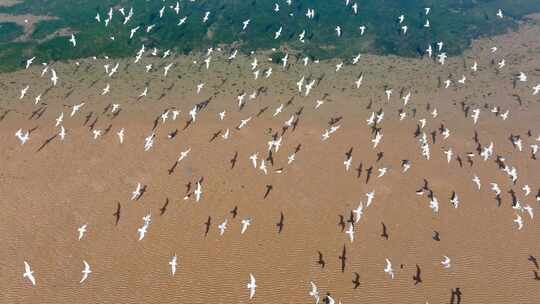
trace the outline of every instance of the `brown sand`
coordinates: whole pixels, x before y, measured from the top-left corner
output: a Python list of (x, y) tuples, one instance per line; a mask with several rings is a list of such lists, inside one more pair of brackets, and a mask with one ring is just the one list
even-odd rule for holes
[[(531, 87), (540, 81), (540, 27), (525, 25), (517, 32), (474, 42), (473, 49), (441, 66), (430, 61), (365, 55), (357, 66), (347, 65), (336, 75), (334, 61), (304, 66), (298, 62), (285, 71), (273, 64), (274, 75), (254, 81), (250, 69), (251, 58), (239, 58), (229, 65), (215, 55), (210, 71), (200, 66), (203, 56), (177, 57), (169, 75), (163, 79), (163, 66), (173, 60), (144, 58), (141, 65), (123, 59), (117, 76), (106, 78), (102, 65), (116, 60), (81, 60), (78, 70), (73, 62), (53, 65), (60, 78), (59, 85), (42, 95), (42, 104), (33, 106), (33, 98), (51, 86), (48, 77), (40, 78), (41, 67), (36, 64), (27, 71), (1, 75), (0, 115), (8, 111), (0, 124), (0, 188), (3, 219), (0, 223), (1, 303), (311, 303), (309, 281), (315, 282), (323, 295), (327, 292), (344, 303), (449, 303), (451, 288), (460, 287), (464, 303), (538, 303), (539, 281), (533, 280), (533, 265), (526, 259), (530, 254), (540, 258), (539, 225), (526, 214), (512, 209), (508, 190), (514, 189), (522, 205), (539, 206), (534, 197), (540, 186), (538, 162), (530, 159), (530, 145), (540, 133), (540, 97), (531, 96)], [(271, 135), (300, 108), (304, 108), (296, 131), (287, 131), (268, 175), (253, 169), (248, 156), (257, 151), (264, 157)], [(477, 147), (472, 138), (476, 129), (483, 147), (494, 141), (494, 154), (504, 156), (509, 164), (518, 168), (519, 180), (514, 186), (494, 162), (494, 156), (484, 163), (477, 154), (470, 168), (464, 155)], [(352, 244), (337, 225), (339, 213), (346, 216), (374, 189), (375, 200), (355, 227), (355, 240)], [(430, 140), (431, 160), (422, 159), (414, 131), (420, 118), (428, 119), (424, 130), (428, 135), (442, 124), (452, 131), (447, 141), (438, 133), (435, 145)], [(157, 124), (155, 146), (148, 152), (143, 151), (144, 138), (152, 133), (153, 120), (170, 106), (182, 110), (179, 120)], [(379, 148), (372, 150), (371, 132), (364, 119), (381, 107), (386, 115), (381, 125), (384, 136)], [(314, 78), (326, 75), (308, 97), (298, 96), (295, 82), (303, 76)], [(63, 143), (56, 138), (40, 152), (36, 152), (43, 142), (57, 132), (53, 120), (63, 111), (67, 137)], [(185, 184), (204, 176), (202, 201), (184, 200)], [(428, 197), (415, 194), (425, 178), (441, 205), (437, 215), (428, 206)], [(400, 123), (398, 116), (400, 88), (413, 92), (407, 118)], [(263, 85), (269, 89), (238, 111), (236, 96), (245, 90), (248, 94)], [(201, 111), (193, 124), (183, 131), (191, 107), (215, 94), (207, 108)], [(462, 114), (460, 102), (483, 109), (477, 126)], [(340, 129), (326, 141), (320, 140), (330, 118), (342, 117)], [(145, 239), (137, 242), (137, 229), (148, 212), (153, 216)], [(467, 75), (467, 84), (437, 89), (437, 78), (456, 80)], [(22, 277), (24, 260), (31, 264), (38, 282), (34, 287)], [(96, 130), (113, 126), (108, 134), (94, 141), (88, 126), (97, 116)], [(147, 193), (138, 201), (128, 200), (138, 181), (149, 186)], [(250, 272), (256, 276), (258, 288), (254, 299), (249, 301), (246, 286)], [(465, 160), (462, 169), (455, 160), (448, 165), (443, 151), (450, 147)], [(29, 142), (22, 146), (14, 135), (17, 129), (34, 129)], [(191, 148), (191, 152), (171, 176), (167, 172), (181, 151)], [(365, 170), (359, 180), (354, 169), (362, 162), (364, 170), (372, 165), (375, 173), (366, 186)], [(502, 204), (499, 208), (488, 185), (496, 181), (502, 189)], [(110, 103), (121, 103), (122, 113), (116, 118), (102, 111)], [(512, 87), (512, 78), (521, 70), (529, 75), (529, 82)], [(508, 135), (522, 135), (524, 152), (513, 149)], [(230, 139), (209, 142), (213, 132), (231, 129)], [(79, 285), (84, 259), (94, 270), (86, 282)], [(489, 111), (494, 105), (511, 111), (506, 122)], [(345, 154), (353, 146), (353, 168), (347, 173), (343, 165)], [(392, 281), (383, 270), (386, 257), (392, 261), (396, 276)], [(342, 274), (338, 258), (345, 243), (349, 260)], [(171, 277), (168, 261), (177, 253), (179, 265), (175, 277)], [(490, 59), (506, 58), (507, 66), (497, 74)], [(240, 221), (249, 216), (254, 221), (245, 234), (240, 235)], [(82, 241), (77, 241), (77, 228), (87, 222), (89, 231)], [(422, 269), (423, 284), (412, 285), (417, 263)], [(456, 210), (448, 201), (453, 190), (458, 193), (461, 203)], [(120, 222), (115, 227), (113, 214), (119, 201), (123, 207)], [(70, 119), (71, 105), (86, 102), (80, 113)], [(303, 146), (290, 166), (286, 159), (299, 143)], [(283, 232), (278, 235), (276, 225), (282, 211), (286, 218)], [(408, 158), (413, 163), (408, 173), (401, 173), (400, 162)], [(293, 102), (274, 118), (275, 109), (295, 95)], [(46, 110), (40, 119), (29, 119), (32, 111), (44, 106)], [(439, 264), (445, 254), (452, 259), (452, 267), (446, 270)], [(512, 221), (519, 212), (525, 221), (521, 232)], [(363, 72), (365, 81), (360, 89), (352, 88), (356, 77)], [(221, 237), (216, 226), (228, 217), (228, 228)], [(125, 127), (126, 139), (121, 146), (114, 133)], [(143, 66), (151, 61), (160, 68), (146, 75)], [(353, 272), (360, 273), (361, 287), (352, 289)], [(241, 119), (254, 117), (245, 129), (235, 130)], [(31, 84), (27, 97), (18, 101), (19, 89)], [(203, 223), (212, 216), (211, 232), (205, 238)], [(471, 180), (476, 173), (481, 179), (483, 188), (479, 192)], [(389, 241), (380, 237), (382, 221), (388, 226)], [(320, 250), (327, 264), (323, 271), (316, 263)], [(395, 90), (389, 103), (384, 95), (385, 85)], [(314, 111), (315, 101), (327, 93), (324, 105)], [(165, 215), (158, 214), (167, 197), (171, 200)], [(439, 116), (433, 119), (425, 107), (438, 108)], [(533, 192), (525, 198), (521, 187), (528, 183)], [(378, 179), (377, 168), (388, 167), (389, 173)], [(229, 161), (238, 151), (238, 164), (231, 170)], [(480, 71), (471, 74), (469, 67), (477, 59)], [(101, 97), (100, 92), (110, 82), (111, 94)], [(178, 137), (169, 141), (167, 133), (179, 128)], [(274, 185), (272, 193), (263, 199), (266, 184)], [(238, 205), (238, 218), (232, 220), (229, 210)], [(200, 95), (194, 94), (197, 83), (206, 82)], [(432, 241), (433, 230), (440, 231), (441, 242)], [(136, 101), (146, 85), (150, 96)], [(258, 55), (262, 70), (271, 65)], [(228, 111), (224, 122), (217, 116), (223, 109)], [(500, 50), (492, 55), (488, 48), (496, 44)], [(377, 151), (384, 151), (384, 158), (376, 163)], [(90, 112), (94, 113), (86, 127), (83, 120)], [(256, 117), (260, 109), (267, 107), (266, 112)], [(281, 175), (272, 171), (283, 166)], [(517, 103), (515, 95), (521, 96), (522, 104)], [(365, 108), (372, 101), (371, 111)]]

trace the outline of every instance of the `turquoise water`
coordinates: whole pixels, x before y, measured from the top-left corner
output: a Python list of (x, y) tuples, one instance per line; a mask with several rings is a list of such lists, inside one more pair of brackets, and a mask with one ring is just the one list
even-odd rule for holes
[[(345, 0), (315, 0), (307, 1), (293, 0), (290, 6), (283, 0), (268, 1), (262, 0), (180, 1), (180, 14), (176, 14), (168, 5), (175, 5), (177, 1), (166, 1), (166, 9), (163, 18), (158, 18), (163, 1), (58, 0), (54, 1), (28, 0), (13, 6), (0, 8), (0, 13), (46, 15), (56, 16), (60, 19), (38, 22), (27, 42), (13, 42), (20, 33), (13, 29), (0, 33), (0, 71), (10, 71), (22, 67), (24, 59), (36, 55), (40, 61), (69, 59), (103, 55), (114, 57), (133, 56), (143, 43), (147, 46), (187, 53), (224, 43), (238, 42), (243, 51), (279, 47), (284, 44), (316, 58), (349, 57), (359, 52), (408, 56), (419, 56), (429, 44), (444, 40), (446, 52), (450, 55), (459, 54), (469, 46), (471, 39), (483, 35), (494, 35), (516, 26), (518, 20), (528, 13), (540, 11), (540, 0), (449, 0), (427, 1), (393, 0), (358, 0), (358, 14), (354, 14), (351, 5), (345, 7)], [(116, 10), (110, 26), (105, 28), (103, 21), (110, 6), (125, 7), (127, 13), (132, 6), (135, 14), (127, 25), (122, 25), (123, 17)], [(59, 37), (38, 42), (61, 28), (69, 28), (77, 32), (78, 45), (75, 49), (68, 43), (66, 37)], [(400, 14), (405, 15), (405, 23), (409, 28), (407, 35), (402, 35), (397, 19)], [(129, 40), (129, 30), (138, 25), (142, 26), (133, 39)], [(315, 10), (315, 18), (309, 19), (304, 15), (309, 7)], [(275, 40), (273, 35), (279, 27), (283, 27), (280, 39)], [(499, 8), (503, 9), (506, 18), (500, 19), (495, 16)], [(178, 19), (188, 15), (187, 23), (177, 27)], [(298, 36), (304, 29), (306, 33), (305, 44), (299, 41)], [(252, 19), (246, 31), (242, 31), (242, 21)], [(202, 23), (202, 18), (207, 10), (211, 12), (207, 23)], [(150, 33), (146, 34), (145, 27), (151, 24), (157, 25)], [(362, 24), (367, 27), (365, 35), (361, 37), (359, 28)], [(98, 24), (93, 18), (99, 12), (103, 22)], [(337, 37), (335, 28), (339, 25), (342, 30), (342, 37)], [(431, 7), (431, 12), (425, 16), (424, 7)], [(274, 11), (274, 3), (279, 3), (280, 11)], [(430, 22), (430, 28), (423, 27), (428, 18)], [(115, 36), (115, 41), (110, 40), (110, 36)]]

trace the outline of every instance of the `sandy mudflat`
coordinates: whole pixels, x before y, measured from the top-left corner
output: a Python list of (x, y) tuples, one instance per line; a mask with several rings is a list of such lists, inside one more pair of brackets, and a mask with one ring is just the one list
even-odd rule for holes
[[(137, 65), (131, 60), (120, 60), (119, 73), (110, 78), (104, 74), (103, 64), (115, 65), (117, 60), (90, 59), (52, 65), (60, 78), (58, 85), (51, 88), (50, 73), (40, 78), (42, 67), (37, 61), (29, 70), (0, 75), (0, 205), (4, 217), (0, 224), (0, 303), (312, 303), (308, 293), (310, 281), (344, 303), (449, 303), (452, 288), (460, 287), (463, 303), (538, 303), (540, 281), (533, 280), (534, 265), (526, 259), (531, 255), (540, 258), (539, 219), (513, 208), (509, 190), (513, 188), (522, 206), (529, 205), (536, 211), (540, 205), (535, 197), (540, 187), (539, 161), (531, 159), (530, 144), (540, 144), (540, 95), (532, 96), (532, 89), (540, 80), (540, 26), (524, 25), (518, 32), (476, 41), (471, 50), (442, 66), (427, 58), (419, 60), (364, 55), (356, 66), (348, 63), (336, 74), (336, 60), (304, 66), (292, 56), (287, 71), (258, 55), (261, 78), (254, 80), (250, 65), (254, 58), (240, 57), (228, 64), (225, 53), (215, 52), (209, 71), (202, 64), (204, 56), (158, 59), (146, 57)], [(267, 175), (252, 167), (249, 156), (256, 152), (265, 159), (271, 138), (294, 113), (300, 119), (294, 132), (290, 127), (282, 137), (282, 144)], [(352, 243), (337, 225), (340, 213), (346, 217), (373, 190), (376, 197), (355, 227), (355, 239)], [(377, 149), (372, 149), (372, 133), (365, 120), (381, 108), (385, 114), (380, 126), (383, 138)], [(423, 159), (414, 133), (420, 120), (425, 118), (432, 159)], [(426, 178), (441, 207), (436, 214), (429, 206), (429, 198), (415, 194)], [(505, 158), (508, 165), (517, 167), (519, 178), (515, 186), (494, 161), (497, 154)], [(295, 83), (303, 76), (310, 80), (322, 77), (308, 97), (299, 95)], [(188, 182), (193, 185), (204, 176), (202, 200), (184, 199)], [(483, 148), (494, 142), (494, 155), (485, 163), (475, 151), (474, 130)], [(64, 111), (65, 141), (56, 138), (38, 152), (44, 141), (59, 132), (54, 120)], [(173, 107), (182, 111), (175, 122), (170, 117), (152, 131), (154, 119)], [(267, 88), (239, 111), (236, 97), (245, 91), (247, 95), (262, 87)], [(320, 139), (330, 120), (341, 117), (339, 129), (325, 142)], [(199, 111), (195, 122), (184, 129), (194, 104), (210, 99), (207, 107)], [(34, 287), (22, 277), (24, 260), (31, 264), (38, 284)], [(142, 217), (149, 213), (153, 216), (145, 239), (138, 241), (137, 229), (143, 225)], [(472, 109), (482, 109), (477, 125), (462, 113), (462, 101)], [(258, 285), (255, 297), (249, 302), (246, 286), (250, 272), (254, 274)], [(129, 199), (138, 182), (149, 187), (138, 202)], [(25, 146), (13, 135), (17, 130), (33, 130)], [(450, 148), (464, 160), (461, 168), (455, 158), (448, 165), (444, 151)], [(498, 207), (489, 183), (497, 183), (501, 189), (502, 206)], [(84, 259), (93, 267), (89, 279), (80, 285)], [(167, 172), (182, 151), (192, 149), (171, 175)], [(522, 136), (523, 152), (519, 152), (508, 139), (510, 134)], [(349, 260), (342, 274), (338, 257), (345, 244)], [(391, 259), (395, 273), (393, 281), (384, 271), (385, 258)], [(155, 146), (144, 152), (144, 138), (155, 132)], [(120, 104), (121, 113), (115, 117), (105, 109), (111, 102)], [(178, 270), (173, 278), (168, 263), (175, 253), (178, 257)], [(253, 221), (245, 234), (240, 234), (240, 220), (249, 217)], [(347, 172), (342, 161), (352, 147), (352, 168)], [(415, 286), (412, 278), (419, 264), (424, 282)], [(497, 106), (510, 114), (505, 121), (490, 111)], [(412, 93), (411, 101), (404, 109), (399, 91)], [(88, 233), (78, 242), (77, 227), (88, 223)], [(519, 71), (528, 74), (528, 82), (512, 84)], [(95, 121), (93, 130), (111, 130), (94, 141), (90, 125)], [(455, 209), (449, 201), (453, 190), (459, 195), (460, 205)], [(360, 273), (360, 288), (352, 290), (353, 272)], [(283, 231), (278, 235), (276, 225), (282, 211), (285, 218)], [(438, 88), (438, 78), (454, 82), (449, 89)], [(204, 223), (210, 215), (213, 219), (209, 234), (204, 237)], [(521, 214), (525, 226), (519, 231), (512, 219)], [(217, 226), (228, 218), (228, 229), (220, 237)], [(452, 132), (445, 141), (438, 129), (442, 124)], [(410, 160), (412, 169), (402, 174), (401, 160)], [(287, 157), (301, 144), (294, 163), (287, 164)], [(388, 227), (389, 240), (381, 238), (381, 221)], [(445, 270), (440, 263), (445, 255), (451, 258), (451, 267)], [(80, 112), (70, 117), (72, 105), (85, 103)], [(121, 219), (116, 227), (113, 214), (121, 203)], [(320, 250), (327, 264), (324, 270), (316, 263)], [(175, 62), (168, 76), (163, 78), (163, 65)], [(365, 81), (358, 90), (353, 82), (363, 72)], [(243, 118), (253, 117), (245, 128), (235, 129)], [(124, 127), (125, 141), (120, 145), (116, 133)], [(26, 97), (19, 101), (19, 91), (30, 84)], [(496, 63), (505, 58), (507, 66), (497, 72)], [(273, 75), (266, 80), (262, 72), (272, 66)], [(481, 180), (481, 191), (471, 180), (476, 174)], [(109, 83), (112, 92), (102, 97), (101, 90)], [(373, 174), (366, 185), (366, 169), (373, 166)], [(171, 200), (164, 215), (159, 212), (167, 198)], [(385, 97), (385, 87), (394, 89), (389, 102)], [(232, 170), (230, 161), (237, 151), (239, 160)], [(475, 152), (472, 167), (467, 161), (466, 153)], [(401, 108), (409, 115), (401, 122), (398, 113)], [(279, 115), (272, 116), (280, 104), (287, 104)], [(523, 185), (529, 184), (532, 194), (524, 196)], [(154, 63), (154, 69), (146, 75), (144, 65)], [(238, 205), (238, 215), (234, 220), (229, 211)], [(204, 81), (206, 85), (197, 96), (196, 85)], [(179, 134), (172, 140), (166, 136), (177, 128)], [(440, 242), (432, 240), (433, 230), (440, 233)], [(478, 61), (478, 73), (469, 70), (474, 61)], [(389, 171), (380, 179), (378, 169), (386, 167)], [(355, 170), (362, 162), (363, 170), (359, 179)], [(148, 97), (136, 98), (148, 86)], [(225, 109), (227, 114), (222, 122), (217, 114)], [(267, 184), (274, 188), (263, 200)], [(34, 105), (34, 98), (41, 93), (41, 103)], [(44, 111), (40, 117), (30, 115), (37, 110)], [(315, 110), (318, 98), (326, 102)], [(220, 137), (229, 128), (230, 139)], [(383, 158), (377, 162), (377, 152), (384, 152)], [(498, 51), (492, 55), (490, 48), (496, 44)], [(465, 74), (465, 84), (456, 83)], [(212, 134), (222, 131), (211, 143)], [(439, 116), (430, 115), (436, 107)], [(436, 131), (435, 143), (430, 137)]]

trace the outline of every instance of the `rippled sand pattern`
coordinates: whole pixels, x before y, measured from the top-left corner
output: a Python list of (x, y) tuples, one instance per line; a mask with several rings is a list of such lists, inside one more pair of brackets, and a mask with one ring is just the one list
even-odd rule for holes
[[(529, 255), (540, 257), (538, 220), (513, 209), (508, 191), (513, 188), (521, 202), (537, 209), (536, 193), (540, 187), (539, 162), (531, 159), (530, 146), (540, 134), (540, 97), (531, 95), (531, 87), (540, 81), (540, 27), (524, 26), (519, 32), (475, 42), (473, 49), (462, 57), (452, 59), (443, 67), (427, 59), (413, 60), (365, 55), (357, 66), (347, 65), (336, 75), (333, 61), (303, 67), (298, 61), (286, 71), (259, 58), (263, 67), (273, 66), (274, 76), (254, 81), (250, 69), (251, 58), (241, 58), (229, 64), (217, 58), (209, 71), (191, 62), (200, 57), (177, 57), (170, 75), (162, 78), (162, 67), (152, 72), (152, 80), (142, 76), (145, 67), (122, 60), (119, 75), (110, 79), (103, 76), (103, 60), (82, 60), (78, 69), (73, 62), (53, 64), (61, 80), (58, 86), (50, 89), (50, 80), (40, 77), (41, 67), (35, 64), (30, 70), (0, 76), (0, 186), (2, 218), (0, 225), (0, 303), (312, 303), (308, 294), (310, 281), (344, 303), (450, 303), (451, 289), (460, 287), (463, 303), (538, 303), (539, 287)], [(287, 129), (268, 175), (253, 168), (248, 157), (255, 152), (266, 157), (268, 140), (297, 111), (302, 110), (296, 130)], [(340, 213), (346, 217), (371, 190), (376, 197), (356, 226), (353, 244), (337, 225)], [(435, 144), (430, 140), (431, 160), (422, 159), (414, 133), (419, 119), (427, 118), (425, 133), (437, 132)], [(372, 133), (365, 121), (372, 112), (383, 108), (386, 115), (381, 125), (384, 137), (377, 149), (372, 149)], [(153, 120), (170, 106), (182, 110), (178, 120), (158, 121), (154, 148), (144, 152), (144, 138), (152, 133)], [(468, 152), (476, 153), (475, 130), (483, 147), (494, 141), (494, 156), (485, 162), (476, 154), (472, 167), (466, 162)], [(303, 76), (322, 79), (309, 97), (299, 96), (294, 83)], [(514, 186), (493, 161), (498, 154), (519, 171), (519, 181)], [(425, 179), (441, 204), (438, 214), (428, 207), (428, 197), (415, 194)], [(63, 111), (67, 137), (62, 143), (57, 137), (37, 153), (44, 141), (56, 133), (55, 118)], [(204, 176), (202, 201), (184, 200), (187, 182), (193, 184)], [(245, 91), (249, 94), (260, 86), (268, 89), (239, 111), (236, 96)], [(399, 122), (400, 89), (412, 92), (412, 101), (405, 109), (409, 117)], [(184, 130), (189, 111), (195, 104), (211, 98), (209, 105), (198, 113), (196, 121)], [(463, 114), (460, 103), (483, 109), (477, 126)], [(340, 128), (325, 142), (320, 138), (331, 119), (341, 117)], [(38, 284), (33, 287), (23, 276), (23, 260), (31, 263)], [(153, 216), (145, 239), (138, 241), (137, 230), (148, 212)], [(438, 89), (438, 78), (456, 80), (467, 74), (467, 83)], [(29, 142), (22, 146), (14, 135), (18, 129), (33, 129)], [(257, 292), (250, 302), (246, 287), (251, 272), (257, 279)], [(94, 129), (111, 128), (110, 132), (94, 141), (88, 126), (97, 118)], [(138, 182), (149, 187), (138, 202), (129, 199)], [(498, 183), (502, 190), (502, 204), (499, 208), (488, 183)], [(450, 148), (464, 159), (462, 168), (455, 159), (448, 165), (444, 151)], [(167, 171), (186, 148), (192, 151), (170, 176)], [(524, 152), (517, 151), (508, 138), (512, 134), (522, 136)], [(110, 103), (120, 103), (122, 111), (116, 118), (103, 109)], [(512, 78), (522, 70), (530, 80), (513, 88)], [(86, 282), (79, 284), (85, 259), (93, 270)], [(214, 133), (230, 128), (230, 139), (209, 141)], [(392, 261), (395, 273), (394, 281), (383, 271), (386, 257)], [(497, 73), (491, 59), (506, 58), (508, 67)], [(342, 161), (352, 146), (353, 166), (347, 173)], [(495, 106), (511, 112), (505, 121), (489, 111)], [(175, 253), (178, 257), (177, 275), (171, 276), (168, 263)], [(339, 257), (345, 244), (348, 258), (345, 271), (341, 273)], [(245, 234), (240, 234), (240, 221), (249, 216), (253, 221)], [(421, 266), (423, 283), (414, 286), (415, 265)], [(461, 202), (457, 210), (449, 202), (453, 190), (457, 192)], [(442, 123), (452, 131), (445, 141), (437, 130)], [(81, 111), (70, 119), (71, 105), (86, 102)], [(88, 233), (78, 242), (77, 228), (88, 223)], [(512, 221), (519, 212), (525, 221), (521, 231)], [(227, 218), (229, 227), (221, 237), (216, 227)], [(287, 165), (287, 157), (301, 143), (295, 162)], [(359, 90), (352, 86), (361, 72), (366, 81)], [(280, 115), (273, 117), (274, 109), (293, 98)], [(121, 219), (116, 227), (114, 214), (118, 201), (121, 205)], [(204, 223), (210, 215), (213, 221), (208, 235), (204, 237)], [(451, 267), (445, 270), (440, 263), (445, 255), (452, 258)], [(402, 174), (401, 160), (411, 160), (411, 170)], [(253, 117), (246, 128), (235, 130), (241, 119)], [(19, 102), (19, 91), (30, 83), (28, 96)], [(125, 143), (120, 145), (115, 133), (125, 128)], [(281, 211), (284, 215), (284, 231), (276, 233)], [(478, 174), (483, 186), (479, 192), (471, 178)], [(360, 273), (360, 287), (353, 289), (354, 271)], [(389, 102), (384, 95), (385, 85), (395, 90)], [(150, 88), (147, 98), (136, 100), (145, 85)], [(323, 270), (317, 263), (319, 250), (327, 263)], [(480, 71), (471, 74), (469, 66), (477, 59)], [(381, 238), (382, 222), (387, 226), (389, 240)], [(42, 104), (33, 105), (33, 98), (43, 91)], [(110, 82), (111, 94), (101, 97), (100, 92)], [(45, 109), (41, 118), (30, 118), (34, 110)], [(198, 82), (206, 82), (200, 95), (194, 94)], [(527, 183), (533, 191), (527, 198), (521, 189)], [(374, 167), (370, 181), (366, 184), (366, 168)], [(167, 197), (170, 202), (164, 215), (159, 212)], [(230, 163), (236, 151), (239, 159), (233, 170)], [(488, 51), (493, 44), (501, 50), (493, 56)], [(318, 110), (313, 109), (318, 98), (326, 101)], [(379, 168), (389, 168), (385, 176), (377, 178)], [(226, 119), (220, 122), (217, 113), (227, 110)], [(234, 220), (229, 212), (238, 205), (238, 215)], [(440, 233), (440, 242), (432, 240), (433, 230)], [(180, 130), (173, 140), (166, 136), (175, 129)], [(430, 112), (437, 107), (440, 116), (432, 118)], [(361, 161), (363, 170), (359, 179), (356, 170)], [(265, 200), (266, 185), (274, 186)], [(164, 62), (145, 57), (161, 67)], [(378, 151), (385, 153), (377, 162)], [(85, 117), (93, 113), (85, 125)]]

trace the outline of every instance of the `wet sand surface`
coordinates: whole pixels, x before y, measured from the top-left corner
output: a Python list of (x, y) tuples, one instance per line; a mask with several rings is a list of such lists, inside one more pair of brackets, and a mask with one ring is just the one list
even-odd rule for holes
[[(540, 144), (540, 95), (532, 96), (532, 87), (540, 82), (540, 26), (525, 23), (519, 31), (476, 41), (470, 51), (441, 65), (427, 58), (421, 60), (364, 55), (356, 66), (348, 63), (336, 74), (337, 60), (304, 65), (291, 54), (287, 71), (260, 54), (226, 63), (227, 52), (215, 52), (209, 71), (204, 66), (204, 55), (161, 59), (144, 57), (138, 65), (129, 60), (88, 59), (52, 65), (61, 80), (52, 88), (49, 73), (40, 78), (42, 67), (37, 62), (28, 70), (0, 75), (0, 161), (0, 205), (4, 215), (0, 225), (0, 303), (311, 303), (308, 291), (312, 280), (324, 296), (327, 292), (344, 303), (449, 303), (452, 288), (460, 287), (463, 303), (538, 303), (540, 281), (535, 280), (529, 254), (540, 258), (540, 225), (525, 212), (513, 208), (509, 190), (514, 190), (522, 206), (538, 207), (536, 196), (540, 186), (539, 162), (531, 158), (531, 144)], [(252, 166), (249, 156), (256, 152), (266, 159), (269, 140), (293, 114), (300, 119), (295, 129), (286, 129), (279, 152), (273, 152), (274, 166), (267, 162), (268, 174)], [(337, 224), (340, 214), (346, 218), (372, 190), (376, 196), (356, 226), (353, 243)], [(373, 150), (372, 131), (365, 119), (381, 108), (385, 114), (379, 126), (384, 139)], [(418, 138), (413, 137), (420, 119), (425, 119), (431, 159), (422, 158)], [(307, 79), (321, 78), (308, 97), (299, 94), (295, 84), (303, 75)], [(441, 206), (437, 213), (430, 209), (428, 197), (415, 192), (423, 186), (425, 178)], [(494, 161), (498, 154), (520, 173), (515, 185)], [(202, 200), (185, 199), (187, 182), (194, 185), (204, 176)], [(55, 139), (38, 151), (45, 140), (59, 133), (54, 120), (63, 111), (66, 140)], [(494, 142), (494, 154), (486, 161), (476, 152), (475, 131), (483, 148)], [(239, 110), (236, 97), (244, 92), (248, 95), (262, 86), (265, 90)], [(182, 111), (175, 121), (170, 117), (152, 130), (155, 119), (172, 107)], [(144, 240), (138, 241), (137, 231), (147, 213), (153, 216)], [(184, 129), (193, 105), (209, 99), (192, 124)], [(23, 260), (31, 263), (37, 283), (34, 287), (23, 276)], [(321, 135), (330, 127), (329, 120), (341, 117), (338, 130), (323, 142)], [(246, 286), (251, 272), (257, 279), (256, 295), (251, 301)], [(148, 186), (147, 191), (139, 200), (129, 200), (138, 182)], [(118, 73), (110, 78), (105, 75), (103, 64), (120, 62)], [(93, 271), (83, 284), (79, 284), (84, 259), (91, 265)], [(463, 167), (454, 159), (448, 164), (444, 151), (450, 148), (463, 159)], [(171, 175), (167, 173), (181, 152), (192, 149)], [(262, 75), (255, 81), (249, 64), (257, 57)], [(23, 146), (14, 135), (17, 130), (33, 130)], [(386, 257), (391, 260), (396, 275), (393, 280), (383, 271)], [(512, 134), (521, 136), (524, 151), (519, 152), (508, 138)], [(503, 203), (499, 207), (489, 183), (499, 184)], [(178, 257), (178, 271), (172, 277), (168, 262), (175, 253)], [(144, 152), (144, 138), (155, 132), (155, 146)], [(249, 217), (253, 222), (244, 235), (240, 233), (240, 220)], [(527, 73), (529, 80), (514, 87), (513, 80), (519, 72)], [(230, 129), (230, 138), (210, 141), (214, 133)], [(348, 258), (344, 273), (338, 258), (345, 244)], [(90, 125), (96, 120), (94, 130), (111, 130), (94, 141)], [(497, 106), (510, 114), (505, 121), (490, 111)], [(88, 233), (79, 242), (76, 228), (88, 223)], [(416, 264), (421, 267), (423, 283), (414, 286)], [(352, 147), (352, 168), (346, 172), (343, 162)], [(105, 107), (118, 102), (121, 112), (116, 117)], [(227, 218), (229, 227), (221, 237), (216, 227)], [(438, 130), (442, 123), (452, 133), (445, 141)], [(411, 92), (411, 100), (405, 108), (399, 92)], [(76, 115), (69, 117), (73, 104), (86, 103)], [(449, 201), (453, 190), (460, 196), (457, 209)], [(525, 225), (520, 231), (512, 219), (521, 214)], [(281, 211), (285, 215), (283, 232), (276, 232)], [(471, 111), (481, 108), (478, 124), (472, 123)], [(445, 270), (440, 263), (445, 255), (451, 258), (451, 267)], [(439, 78), (453, 80), (450, 88), (439, 87)], [(121, 203), (121, 220), (115, 225), (116, 203)], [(291, 164), (286, 161), (300, 143), (302, 147)], [(213, 223), (206, 238), (204, 223), (210, 215)], [(321, 251), (327, 264), (323, 270), (316, 262)], [(353, 83), (362, 72), (365, 80), (358, 90)], [(403, 174), (401, 160), (409, 160), (412, 168)], [(353, 290), (354, 271), (360, 275), (360, 286)], [(242, 119), (253, 117), (244, 129), (236, 129)], [(175, 62), (166, 78), (163, 74), (163, 65)], [(116, 132), (125, 128), (124, 144), (119, 143)], [(19, 101), (19, 91), (30, 84), (27, 96)], [(383, 221), (388, 228), (388, 240), (381, 237)], [(274, 72), (267, 80), (262, 72), (271, 66)], [(101, 90), (109, 83), (112, 92), (102, 97)], [(232, 170), (230, 161), (237, 151), (239, 160)], [(504, 58), (507, 66), (497, 71), (496, 63)], [(482, 182), (479, 191), (472, 180), (476, 174)], [(366, 169), (373, 166), (373, 174), (366, 184)], [(533, 192), (526, 197), (522, 188), (527, 183)], [(475, 153), (472, 166), (467, 162), (467, 152)], [(467, 118), (462, 111), (462, 102), (471, 109)], [(167, 198), (171, 201), (162, 216), (160, 210)], [(385, 176), (377, 178), (379, 168), (389, 169)], [(151, 73), (145, 74), (144, 65), (154, 63)], [(475, 59), (479, 67), (477, 73), (469, 70)], [(199, 82), (206, 83), (200, 94), (195, 93)], [(238, 206), (238, 216), (233, 219), (229, 211)], [(441, 241), (432, 240), (433, 231), (439, 231)], [(286, 104), (280, 114), (272, 116), (280, 104)], [(148, 97), (136, 98), (148, 86)], [(170, 140), (167, 135), (177, 128), (178, 135)], [(30, 116), (37, 110), (45, 111), (39, 118)], [(217, 114), (225, 109), (227, 114), (222, 122)], [(384, 88), (394, 89), (389, 101)], [(34, 106), (34, 98), (41, 93), (41, 102)], [(465, 85), (457, 82), (464, 74), (467, 78)], [(266, 185), (274, 187), (265, 199)], [(315, 110), (316, 99), (326, 101)], [(408, 115), (400, 122), (400, 108)], [(358, 179), (356, 168), (361, 164), (363, 169)], [(377, 152), (384, 152), (383, 158), (377, 162)], [(439, 116), (430, 115), (436, 107)], [(490, 53), (495, 44), (499, 51)]]

